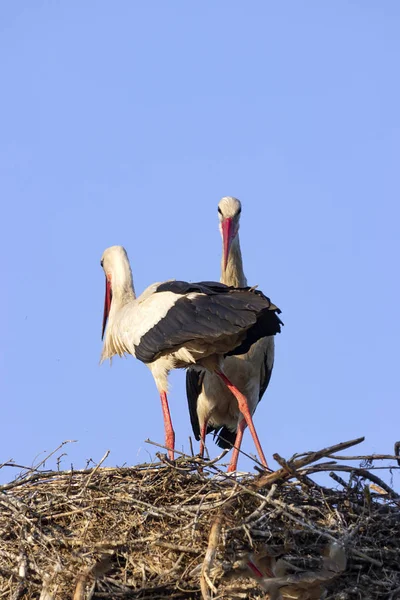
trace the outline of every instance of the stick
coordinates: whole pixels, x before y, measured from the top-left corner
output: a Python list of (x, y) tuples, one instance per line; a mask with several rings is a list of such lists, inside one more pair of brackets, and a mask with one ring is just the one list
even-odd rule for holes
[[(336, 471), (348, 472), (369, 480), (378, 485), (388, 493), (393, 499), (398, 500), (400, 499), (400, 495), (390, 488), (390, 486), (388, 485), (378, 477), (365, 469), (343, 465), (339, 465), (335, 467)], [(310, 467), (306, 469), (307, 474), (324, 471), (327, 470), (321, 465), (315, 465)]]
[(94, 475), (99, 469), (103, 462), (106, 460), (110, 453), (110, 449), (109, 451), (108, 449), (99, 462), (94, 468), (91, 472), (87, 480), (81, 490), (77, 496), (81, 496), (85, 491), (89, 485)]
[[(358, 444), (364, 441), (365, 437), (361, 437), (349, 441), (340, 443), (320, 450), (315, 452), (310, 452), (304, 455), (304, 458), (300, 458), (296, 460), (291, 459), (288, 463), (289, 463), (291, 467), (297, 470), (302, 467), (314, 462), (328, 455)], [(254, 484), (257, 489), (272, 484), (281, 479), (286, 479), (292, 477), (286, 470), (281, 468), (273, 473), (266, 475), (260, 477)]]
[[(53, 455), (65, 445), (69, 443), (75, 443), (78, 441), (76, 440), (65, 440), (47, 456), (37, 465), (32, 467), (29, 472), (37, 471), (40, 467), (44, 465), (44, 463), (50, 459)], [(24, 478), (27, 474), (23, 474), (20, 478)]]
[(173, 550), (175, 550), (181, 552), (197, 554), (201, 553), (200, 549), (193, 548), (191, 547), (174, 544), (159, 540), (161, 541), (155, 541), (154, 544), (158, 546)]
[(208, 591), (207, 584), (214, 593), (218, 592), (210, 580), (209, 575), (215, 556), (219, 541), (222, 524), (222, 512), (219, 512), (212, 525), (210, 532), (208, 546), (205, 557), (203, 562), (202, 571), (200, 579), (200, 583), (203, 600), (211, 600)]
[(372, 454), (374, 455), (369, 455), (347, 456), (327, 455), (327, 458), (332, 458), (336, 460), (351, 460), (351, 461), (355, 460), (359, 461), (364, 460), (364, 461), (385, 460), (398, 460), (398, 457), (396, 455), (384, 454)]
[(329, 476), (346, 489), (348, 489), (348, 484), (340, 477), (335, 473), (332, 470), (329, 474)]
[(112, 556), (108, 555), (99, 561), (91, 567), (86, 569), (78, 575), (77, 582), (74, 593), (73, 600), (84, 600), (85, 596), (85, 588), (88, 580), (91, 576), (96, 579), (105, 574), (109, 570), (111, 566)]

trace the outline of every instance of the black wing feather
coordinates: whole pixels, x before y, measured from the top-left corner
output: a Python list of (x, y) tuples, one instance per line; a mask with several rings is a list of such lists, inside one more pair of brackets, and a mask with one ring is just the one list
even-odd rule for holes
[[(155, 293), (170, 291), (181, 295), (162, 319), (143, 335), (135, 349), (135, 354), (138, 359), (146, 363), (154, 360), (164, 351), (179, 347), (190, 341), (207, 338), (211, 341), (223, 335), (232, 335), (247, 329), (249, 333), (249, 340), (246, 346), (247, 350), (241, 350), (247, 338), (240, 347), (240, 351), (234, 350), (230, 354), (244, 354), (257, 339), (266, 335), (273, 335), (280, 331), (280, 321), (275, 312), (280, 311), (274, 307), (270, 308), (271, 303), (261, 292), (248, 288), (231, 288), (218, 283), (191, 283), (175, 281), (160, 284)], [(191, 292), (202, 294), (191, 299), (183, 295)], [(256, 326), (259, 319), (261, 324)]]
[(248, 329), (246, 337), (240, 345), (231, 351), (225, 354), (225, 356), (240, 355), (245, 354), (250, 350), (251, 346), (261, 338), (271, 336), (280, 333), (283, 323), (276, 314), (276, 312), (282, 312), (278, 309), (277, 311), (272, 311), (268, 308), (263, 310), (252, 327)]
[(197, 371), (199, 370), (189, 368), (186, 373), (186, 389), (190, 419), (194, 435), (196, 440), (200, 440), (200, 427), (197, 412), (197, 405), (198, 397), (201, 392), (204, 375), (204, 371)]
[(178, 294), (186, 294), (195, 292), (200, 293), (204, 293), (208, 295), (219, 293), (227, 293), (231, 288), (230, 287), (218, 282), (201, 282), (193, 283), (182, 281), (173, 280), (161, 283), (157, 288), (156, 292), (170, 292)]
[(226, 426), (219, 428), (215, 428), (214, 439), (215, 443), (221, 448), (226, 449), (230, 449), (234, 444), (236, 437), (236, 430), (234, 431), (229, 430)]

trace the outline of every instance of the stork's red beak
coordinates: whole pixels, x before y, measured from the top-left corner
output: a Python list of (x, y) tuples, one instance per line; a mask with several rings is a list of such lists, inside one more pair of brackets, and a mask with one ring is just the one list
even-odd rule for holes
[(106, 327), (107, 321), (109, 314), (111, 305), (112, 297), (111, 283), (107, 277), (106, 275), (106, 287), (105, 296), (104, 311), (103, 318), (102, 335), (102, 339), (103, 341), (104, 334)]
[(223, 220), (221, 224), (222, 229), (223, 245), (223, 262), (224, 270), (226, 269), (231, 245), (236, 233), (232, 218), (229, 217)]

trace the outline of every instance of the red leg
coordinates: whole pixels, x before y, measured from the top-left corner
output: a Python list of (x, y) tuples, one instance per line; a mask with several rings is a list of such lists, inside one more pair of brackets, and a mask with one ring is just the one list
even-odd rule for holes
[(263, 452), (259, 439), (254, 426), (251, 414), (248, 407), (248, 403), (246, 398), (230, 381), (222, 372), (216, 371), (216, 373), (222, 380), (226, 385), (231, 392), (236, 398), (238, 402), (238, 407), (244, 418), (253, 438), (256, 448), (260, 458), (261, 463), (268, 469), (268, 465)]
[(237, 470), (237, 463), (240, 449), (243, 437), (243, 434), (246, 427), (246, 422), (244, 418), (239, 422), (231, 459), (227, 472), (233, 472)]
[(205, 436), (206, 438), (208, 420), (206, 420), (203, 425), (201, 429), (200, 444), (200, 455), (203, 459), (205, 447)]
[(263, 574), (261, 572), (252, 561), (249, 561), (248, 560), (247, 565), (255, 575), (258, 578), (262, 578), (263, 576)]
[[(247, 565), (251, 570), (257, 578), (263, 578), (264, 576), (263, 574), (254, 563), (250, 560), (247, 563)], [(264, 566), (265, 573), (267, 577), (271, 578), (276, 577), (274, 573), (268, 566)]]
[(169, 408), (167, 396), (166, 392), (162, 391), (160, 394), (161, 401), (163, 414), (165, 435), (165, 445), (168, 449), (168, 455), (171, 460), (174, 460), (174, 455), (175, 435), (172, 424)]

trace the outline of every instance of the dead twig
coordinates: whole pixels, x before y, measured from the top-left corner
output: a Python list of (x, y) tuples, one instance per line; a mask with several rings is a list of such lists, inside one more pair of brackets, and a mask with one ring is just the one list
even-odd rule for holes
[[(295, 457), (288, 461), (289, 464), (293, 469), (298, 470), (307, 465), (315, 462), (324, 457), (356, 445), (364, 441), (365, 437), (360, 437), (352, 440), (321, 449), (321, 450), (304, 454), (302, 458), (295, 459)], [(286, 469), (281, 469), (271, 474), (261, 476), (254, 485), (258, 488), (261, 488), (265, 486), (271, 485), (277, 481), (287, 478), (289, 474)]]
[(214, 593), (217, 593), (216, 588), (210, 580), (209, 575), (213, 564), (219, 541), (222, 523), (222, 512), (219, 512), (215, 518), (210, 531), (208, 546), (205, 557), (203, 562), (201, 575), (200, 579), (200, 583), (203, 600), (209, 600), (210, 597), (208, 591), (209, 587)]

